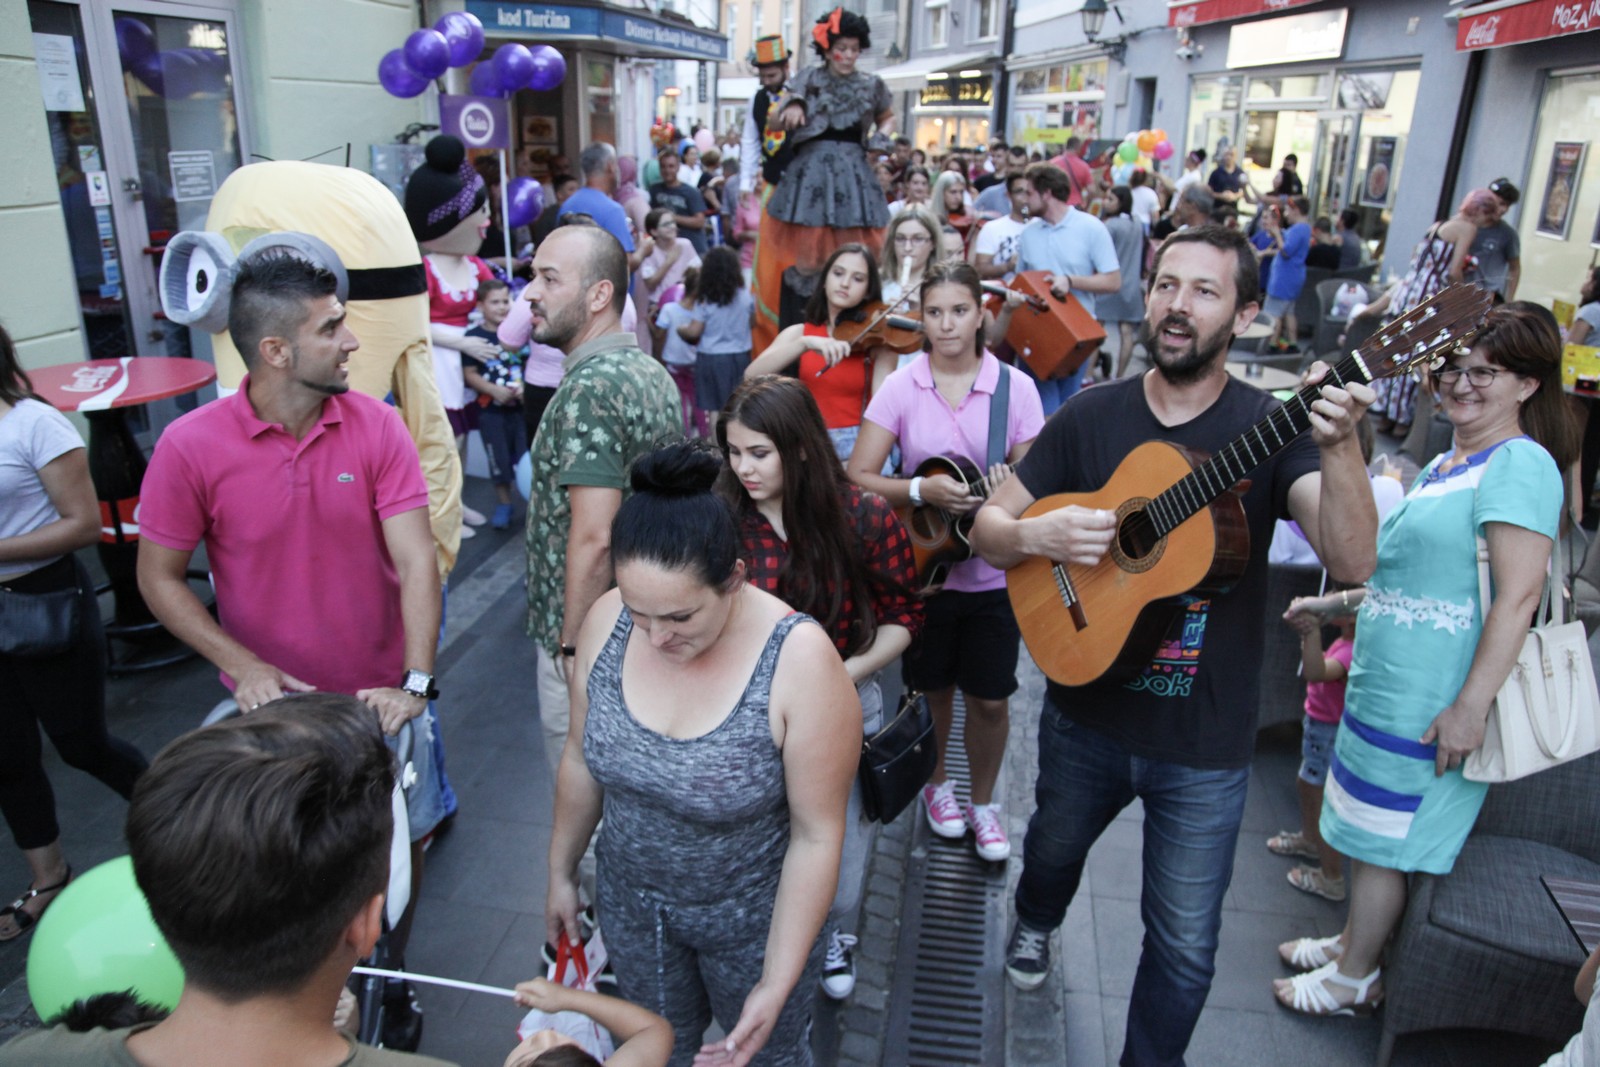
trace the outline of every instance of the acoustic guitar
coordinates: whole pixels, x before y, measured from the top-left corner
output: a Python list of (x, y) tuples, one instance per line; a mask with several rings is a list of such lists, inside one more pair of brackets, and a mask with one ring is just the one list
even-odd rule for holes
[(1082, 686), (1101, 679), (1126, 681), (1147, 665), (1187, 595), (1214, 595), (1227, 591), (1243, 575), (1250, 549), (1240, 481), (1310, 427), (1309, 412), (1322, 384), (1369, 383), (1470, 345), (1490, 306), (1490, 294), (1473, 286), (1456, 283), (1376, 332), (1361, 348), (1339, 361), (1318, 385), (1306, 387), (1211, 457), (1166, 441), (1149, 441), (1129, 452), (1100, 491), (1051, 495), (1035, 501), (1022, 515), (1031, 518), (1069, 505), (1114, 511), (1118, 525), (1108, 553), (1094, 565), (1065, 564), (1034, 556), (1007, 572), (1007, 586), (1018, 624), (1033, 658), (1048, 677), (1065, 686)]
[[(910, 537), (918, 580), (917, 592), (928, 597), (941, 590), (951, 567), (972, 557), (973, 553), (969, 538), (976, 512), (955, 513), (932, 504), (896, 509)], [(933, 455), (924, 461), (915, 469), (914, 476), (925, 478), (935, 475), (946, 475), (965, 485), (970, 493), (980, 498), (987, 497), (987, 484), (977, 466), (964, 459)]]

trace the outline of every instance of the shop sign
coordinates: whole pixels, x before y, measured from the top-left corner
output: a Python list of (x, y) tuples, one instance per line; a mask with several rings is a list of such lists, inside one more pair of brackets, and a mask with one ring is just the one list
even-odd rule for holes
[(993, 102), (992, 76), (987, 74), (974, 77), (950, 77), (929, 82), (921, 91), (919, 101), (920, 106), (952, 106), (991, 107)]
[(1309, 3), (1314, 0), (1169, 0), (1168, 27), (1187, 27), (1239, 19), (1286, 10)]
[(448, 94), (440, 96), (440, 132), (458, 137), (469, 149), (500, 149), (510, 147), (509, 123), (507, 101), (502, 98)]
[(1292, 15), (1279, 18), (1230, 26), (1227, 65), (1230, 69), (1256, 66), (1339, 58), (1342, 54), (1349, 9), (1339, 8)]
[(620, 11), (615, 9), (551, 3), (518, 2), (514, 0), (466, 0), (466, 10), (480, 19), (489, 37), (519, 37), (543, 40), (579, 38), (601, 39), (686, 59), (728, 61), (731, 57), (729, 43), (725, 37), (661, 20), (647, 14)]
[(1600, 29), (1600, 0), (1535, 0), (1531, 2), (1510, 6), (1480, 5), (1480, 8), (1498, 7), (1476, 13), (1470, 8), (1462, 12), (1457, 28), (1457, 51), (1469, 51), (1539, 40)]

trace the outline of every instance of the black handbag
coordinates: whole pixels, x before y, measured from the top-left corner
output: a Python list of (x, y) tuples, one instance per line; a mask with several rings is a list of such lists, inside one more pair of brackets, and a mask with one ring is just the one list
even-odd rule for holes
[(58, 655), (69, 650), (77, 640), (80, 621), (80, 596), (77, 588), (29, 594), (0, 587), (0, 654), (21, 658), (39, 658)]
[(858, 773), (864, 814), (873, 821), (889, 824), (910, 804), (930, 778), (937, 764), (938, 748), (931, 710), (925, 694), (913, 691), (905, 695), (895, 716), (875, 734), (865, 739)]

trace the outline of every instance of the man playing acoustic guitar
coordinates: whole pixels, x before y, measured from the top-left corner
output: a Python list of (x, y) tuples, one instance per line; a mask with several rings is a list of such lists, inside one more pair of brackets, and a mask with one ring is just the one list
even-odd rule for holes
[[(1309, 409), (1310, 436), (1277, 443), (1278, 450), (1212, 504), (1156, 530), (1158, 542), (1126, 515), (1146, 492), (1117, 494), (1120, 462), (1141, 443), (1157, 439), (1195, 452), (1216, 453), (1278, 406), (1270, 396), (1230, 376), (1225, 367), (1229, 342), (1258, 314), (1259, 283), (1252, 249), (1236, 231), (1208, 226), (1175, 234), (1161, 248), (1150, 285), (1143, 339), (1156, 369), (1080, 393), (1050, 420), (1022, 464), (979, 512), (971, 540), (982, 558), (1008, 571), (1033, 556), (1077, 565), (1078, 598), (1061, 625), (1061, 640), (1132, 640), (1141, 659), (1120, 662), (1074, 689), (1050, 681), (1040, 727), (1037, 808), (1028, 829), (1006, 971), (1018, 988), (1035, 989), (1049, 974), (1049, 936), (1063, 921), (1093, 842), (1135, 796), (1144, 800), (1143, 913), (1147, 934), (1130, 1001), (1122, 1065), (1180, 1065), (1211, 984), (1224, 896), (1230, 882), (1255, 733), (1269, 543), (1274, 519), (1296, 519), (1335, 580), (1360, 583), (1375, 567), (1376, 513), (1354, 429), (1374, 395), (1365, 385), (1324, 386)], [(1222, 567), (1242, 571), (1223, 593), (1194, 588), (1160, 631), (1136, 624), (1116, 637), (1088, 599), (1096, 583), (1114, 600), (1127, 595), (1120, 581), (1130, 573), (1191, 566), (1179, 559), (1211, 522)], [(1096, 492), (1104, 506), (1043, 506), (1031, 517), (1023, 513), (1049, 494)], [(1018, 573), (1009, 578), (1025, 633)], [(1056, 567), (1063, 602), (1073, 592)], [(1209, 575), (1203, 559), (1195, 577)]]

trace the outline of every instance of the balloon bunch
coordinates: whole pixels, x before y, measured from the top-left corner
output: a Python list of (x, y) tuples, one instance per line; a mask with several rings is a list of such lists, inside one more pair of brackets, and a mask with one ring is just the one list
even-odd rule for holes
[(566, 76), (566, 63), (559, 51), (548, 45), (507, 44), (498, 48), (487, 62), (477, 62), (485, 44), (484, 30), (477, 16), (461, 11), (446, 13), (432, 27), (414, 30), (402, 46), (385, 54), (378, 65), (378, 77), (385, 90), (399, 98), (417, 97), (432, 80), (442, 76), (447, 70), (475, 64), (469, 80), (469, 90), (473, 95), (503, 97), (523, 88), (546, 92), (559, 86)]
[(122, 69), (159, 96), (171, 99), (181, 99), (202, 93), (218, 93), (225, 90), (229, 66), (228, 53), (219, 49), (191, 47), (163, 50), (158, 49), (155, 33), (147, 23), (136, 17), (120, 16), (113, 21)]
[(671, 123), (657, 118), (652, 125), (650, 132), (650, 140), (658, 153), (664, 148), (674, 145), (677, 139), (677, 131)]
[(1152, 161), (1165, 161), (1174, 154), (1175, 148), (1168, 138), (1166, 132), (1160, 129), (1148, 129), (1128, 133), (1115, 152), (1117, 162), (1112, 171), (1113, 182), (1126, 185), (1135, 167), (1148, 171), (1152, 168)]

